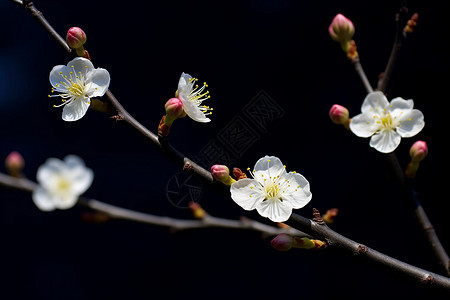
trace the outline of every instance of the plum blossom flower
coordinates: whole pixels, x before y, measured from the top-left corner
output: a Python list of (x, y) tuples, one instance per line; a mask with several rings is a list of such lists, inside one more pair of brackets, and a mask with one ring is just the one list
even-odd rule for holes
[(253, 178), (244, 178), (237, 181), (232, 184), (230, 189), (232, 199), (239, 205), (246, 210), (251, 210), (256, 209), (261, 216), (266, 217), (275, 222), (285, 222), (290, 216), (293, 209), (302, 208), (310, 201), (312, 196), (309, 183), (303, 176), (295, 172), (287, 172), (284, 166), (279, 158), (272, 156), (265, 156), (257, 161), (251, 174)]
[(59, 105), (54, 105), (54, 107), (64, 106), (62, 114), (62, 119), (66, 121), (74, 121), (78, 120), (84, 116), (91, 103), (91, 98), (103, 96), (109, 87), (110, 80), (110, 76), (107, 70), (100, 68), (95, 68), (89, 59), (78, 57), (68, 63), (67, 66), (61, 65), (55, 66), (50, 73), (49, 79), (52, 86), (52, 92), (59, 93), (55, 95), (49, 95), (49, 97), (61, 97), (63, 103)]
[(200, 122), (206, 123), (212, 121), (205, 116), (211, 115), (213, 109), (208, 106), (202, 104), (202, 102), (210, 98), (209, 91), (204, 91), (208, 86), (205, 82), (201, 88), (196, 83), (199, 79), (194, 78), (190, 75), (183, 72), (179, 80), (178, 87), (178, 97), (183, 103), (183, 107), (186, 114), (195, 121)]
[(32, 193), (32, 198), (36, 206), (43, 211), (51, 211), (55, 209), (69, 209), (75, 205), (80, 195), (84, 193), (90, 186), (93, 180), (93, 170), (86, 168), (82, 159), (74, 155), (69, 155), (62, 161), (55, 158), (50, 158), (42, 165), (38, 168), (37, 175), (37, 180), (40, 186)]
[(360, 137), (371, 137), (370, 146), (383, 153), (389, 153), (395, 150), (398, 146), (402, 138), (411, 137), (419, 133), (424, 128), (424, 117), (421, 111), (413, 108), (414, 103), (412, 99), (408, 100), (398, 97), (389, 102), (382, 92), (378, 91), (367, 94), (361, 109), (362, 113), (352, 118), (350, 125), (351, 132)]

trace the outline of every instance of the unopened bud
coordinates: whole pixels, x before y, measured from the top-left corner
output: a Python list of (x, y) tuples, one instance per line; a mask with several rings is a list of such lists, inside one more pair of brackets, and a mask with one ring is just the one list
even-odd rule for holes
[(426, 157), (428, 153), (428, 149), (427, 144), (425, 141), (416, 141), (412, 146), (410, 149), (410, 154), (412, 161), (416, 162), (420, 162), (421, 161)]
[(298, 238), (300, 237), (294, 237), (293, 240), (292, 247), (296, 248), (307, 249), (319, 249), (325, 247), (327, 247), (326, 246), (325, 242), (319, 240), (311, 239), (310, 239), (306, 237)]
[(328, 224), (329, 224), (333, 223), (337, 215), (339, 210), (336, 208), (331, 208), (333, 209), (329, 209), (322, 217), (323, 221), (324, 221)]
[(223, 165), (213, 165), (211, 168), (211, 173), (214, 179), (223, 183), (227, 185), (230, 185), (236, 181), (229, 175), (229, 168)]
[(343, 125), (347, 127), (349, 124), (349, 113), (348, 109), (343, 106), (336, 104), (334, 104), (331, 108), (329, 112), (330, 119), (331, 119), (333, 123)]
[(87, 39), (86, 35), (82, 29), (78, 27), (71, 27), (68, 31), (66, 37), (66, 41), (69, 47), (73, 49), (76, 49), (81, 47), (85, 44)]
[(206, 215), (206, 211), (196, 202), (190, 202), (189, 204), (189, 208), (190, 208), (192, 212), (194, 217), (198, 219), (203, 219)]
[(178, 98), (171, 98), (166, 102), (165, 106), (166, 116), (164, 122), (165, 124), (170, 126), (173, 122), (174, 120), (178, 118), (182, 115), (184, 111), (183, 109), (183, 105), (182, 101)]
[(24, 160), (22, 156), (19, 152), (15, 151), (13, 151), (6, 157), (5, 161), (5, 165), (6, 169), (10, 175), (16, 177), (20, 177), (25, 164)]
[(355, 29), (352, 21), (347, 18), (341, 14), (337, 14), (333, 19), (328, 29), (329, 34), (331, 38), (335, 41), (339, 42), (343, 48), (344, 51), (348, 51), (345, 49), (343, 44), (350, 42), (355, 32)]
[(272, 239), (270, 243), (273, 248), (279, 251), (287, 251), (291, 249), (293, 244), (293, 239), (294, 238), (287, 234), (280, 234), (273, 239)]
[(410, 149), (411, 162), (407, 165), (405, 172), (406, 177), (412, 179), (415, 177), (419, 167), (421, 161), (427, 156), (428, 152), (428, 148), (426, 142), (422, 141), (418, 141), (414, 143)]
[(418, 14), (416, 13), (414, 13), (410, 19), (409, 21), (408, 19), (407, 25), (404, 27), (403, 32), (405, 36), (407, 34), (413, 32), (414, 28), (417, 26), (418, 18)]

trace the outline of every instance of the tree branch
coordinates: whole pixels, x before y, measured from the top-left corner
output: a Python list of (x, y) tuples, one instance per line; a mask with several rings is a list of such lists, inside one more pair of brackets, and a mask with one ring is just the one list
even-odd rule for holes
[(359, 76), (368, 94), (369, 93), (373, 92), (373, 89), (364, 71), (360, 62), (359, 56), (351, 60), (351, 62), (354, 66), (355, 70)]
[[(117, 219), (121, 219), (159, 226), (168, 227), (172, 229), (179, 230), (195, 229), (217, 227), (223, 228), (253, 230), (271, 236), (283, 233), (303, 237), (308, 235), (294, 228), (279, 228), (261, 223), (254, 220), (243, 218), (240, 220), (233, 220), (215, 217), (207, 214), (203, 219), (194, 220), (186, 219), (177, 219), (165, 216), (159, 216), (135, 211), (119, 207), (96, 200), (79, 197), (78, 204), (103, 213), (112, 218)], [(25, 178), (18, 178), (0, 173), (0, 185), (29, 192), (33, 192), (38, 186), (38, 184)]]
[(315, 237), (324, 239), (329, 246), (341, 248), (353, 254), (384, 266), (391, 270), (408, 276), (423, 284), (428, 284), (441, 287), (450, 292), (450, 278), (445, 277), (422, 269), (411, 265), (393, 258), (354, 241), (341, 235), (329, 228), (326, 224), (313, 221), (296, 214), (292, 214), (286, 224), (303, 231)]

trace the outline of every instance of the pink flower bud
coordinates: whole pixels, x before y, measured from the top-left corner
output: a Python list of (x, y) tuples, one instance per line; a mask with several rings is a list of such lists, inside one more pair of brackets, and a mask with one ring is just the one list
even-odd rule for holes
[(170, 126), (173, 122), (174, 120), (178, 118), (184, 113), (182, 101), (178, 98), (171, 98), (166, 102), (165, 106), (166, 116), (164, 122), (165, 124)]
[(229, 175), (229, 170), (227, 166), (223, 165), (213, 165), (211, 168), (211, 173), (215, 180), (219, 181), (223, 181), (228, 179)]
[(334, 122), (332, 123), (344, 125), (348, 123), (349, 119), (349, 113), (348, 109), (340, 105), (336, 104), (334, 104), (331, 108), (329, 112), (330, 119)]
[(410, 155), (413, 162), (419, 162), (423, 160), (427, 155), (428, 153), (428, 149), (427, 145), (425, 141), (418, 141), (414, 143), (410, 149)]
[(85, 43), (87, 38), (86, 35), (83, 30), (78, 27), (73, 27), (68, 30), (66, 37), (66, 41), (70, 48), (75, 49), (82, 48)]
[(291, 249), (293, 244), (293, 237), (283, 233), (284, 234), (280, 234), (273, 239), (272, 239), (270, 243), (273, 248), (279, 251), (287, 251)]
[(6, 157), (5, 162), (5, 166), (9, 174), (13, 176), (19, 176), (23, 169), (25, 163), (23, 158), (19, 152), (15, 151), (13, 151)]
[(341, 14), (337, 14), (332, 21), (328, 29), (330, 36), (333, 40), (342, 43), (349, 42), (352, 38), (355, 32), (355, 29), (353, 23), (347, 18)]

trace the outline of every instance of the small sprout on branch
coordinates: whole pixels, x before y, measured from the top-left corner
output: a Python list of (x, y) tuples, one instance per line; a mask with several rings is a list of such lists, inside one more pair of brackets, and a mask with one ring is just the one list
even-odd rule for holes
[(84, 161), (76, 155), (70, 155), (65, 157), (64, 161), (54, 158), (50, 158), (42, 165), (38, 168), (37, 175), (37, 179), (39, 186), (33, 191), (32, 198), (36, 206), (43, 211), (51, 211), (57, 209), (68, 209), (74, 206), (78, 200), (79, 196), (85, 192), (89, 188), (92, 183), (94, 174), (92, 170), (85, 167)]
[(323, 221), (328, 224), (332, 224), (333, 223), (335, 219), (338, 214), (339, 210), (336, 208), (332, 208), (328, 210), (327, 211), (322, 217)]
[(424, 128), (424, 117), (421, 111), (413, 108), (414, 104), (412, 99), (408, 100), (398, 97), (389, 102), (382, 92), (377, 91), (368, 94), (363, 103), (361, 109), (362, 113), (352, 118), (350, 125), (351, 131), (356, 135), (364, 138), (371, 137), (370, 146), (383, 153), (389, 153), (395, 150), (400, 143), (402, 137), (404, 138), (411, 137), (419, 133)]
[(418, 13), (414, 13), (411, 18), (407, 21), (407, 25), (404, 27), (403, 31), (403, 35), (406, 36), (408, 34), (412, 33), (414, 29), (417, 25), (418, 19)]
[(193, 201), (189, 203), (189, 208), (190, 208), (193, 215), (196, 219), (203, 219), (207, 214), (205, 210), (201, 207), (199, 203)]
[(418, 141), (414, 143), (410, 149), (410, 153), (411, 161), (408, 165), (405, 171), (405, 173), (406, 177), (411, 179), (415, 177), (419, 167), (420, 162), (426, 157), (428, 153), (428, 149), (427, 144), (425, 141)]
[(287, 251), (292, 248), (307, 249), (318, 249), (326, 247), (326, 243), (320, 240), (310, 239), (306, 237), (293, 237), (287, 234), (282, 233), (284, 234), (280, 234), (271, 240), (271, 246), (275, 249), (279, 251)]
[(309, 183), (302, 175), (295, 172), (286, 172), (285, 167), (279, 158), (272, 156), (265, 156), (257, 161), (251, 174), (254, 179), (244, 178), (239, 180), (232, 184), (230, 190), (232, 199), (245, 210), (251, 210), (256, 209), (261, 216), (269, 218), (272, 222), (283, 222), (289, 219), (293, 209), (301, 208), (308, 204), (312, 196)]
[(6, 157), (5, 162), (5, 167), (8, 173), (13, 177), (19, 178), (22, 177), (22, 171), (24, 167), (25, 163), (25, 162), (22, 156), (19, 152), (15, 151), (13, 151)]

